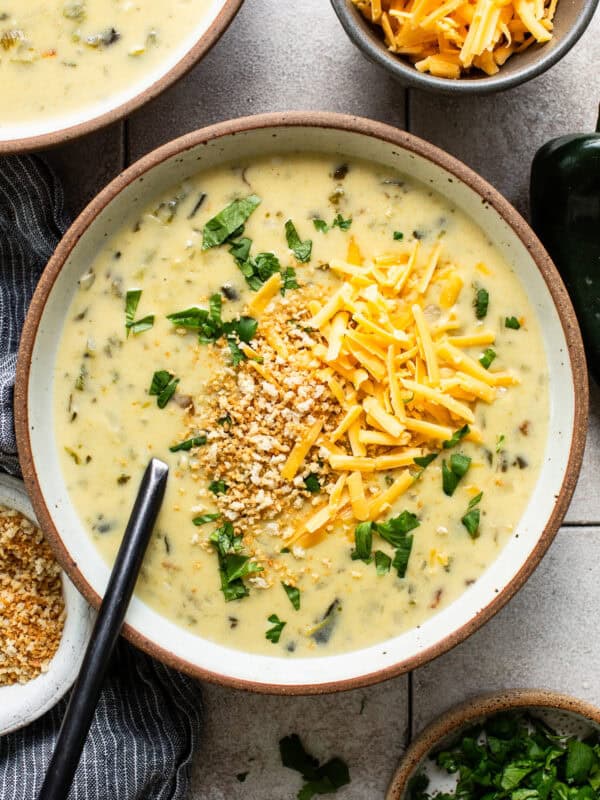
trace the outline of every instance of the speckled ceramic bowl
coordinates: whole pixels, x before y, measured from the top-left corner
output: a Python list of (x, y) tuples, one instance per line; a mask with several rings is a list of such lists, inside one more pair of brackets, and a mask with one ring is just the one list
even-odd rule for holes
[(144, 74), (143, 78), (117, 93), (111, 94), (105, 99), (82, 109), (66, 112), (49, 112), (43, 119), (17, 124), (3, 124), (0, 118), (0, 155), (30, 151), (53, 146), (84, 135), (117, 121), (156, 97), (189, 71), (212, 47), (225, 31), (239, 9), (244, 0), (208, 0), (206, 13), (199, 24), (187, 32), (181, 43), (162, 61)]
[[(425, 728), (411, 744), (403, 758), (391, 782), (386, 795), (386, 800), (405, 800), (410, 779), (424, 769), (429, 760), (429, 755), (448, 746), (459, 738), (463, 731), (500, 712), (513, 711), (526, 711), (546, 722), (561, 734), (578, 736), (583, 739), (593, 731), (600, 732), (600, 709), (574, 697), (546, 690), (525, 690), (519, 689), (490, 694), (468, 701), (448, 711)], [(443, 772), (435, 767), (426, 770), (430, 783), (428, 792), (449, 791), (451, 779)]]
[(107, 584), (110, 569), (98, 553), (68, 494), (59, 461), (60, 444), (54, 438), (52, 390), (54, 364), (65, 315), (82, 274), (125, 218), (194, 173), (238, 159), (300, 151), (328, 153), (337, 158), (361, 158), (394, 168), (438, 192), (480, 225), (518, 275), (539, 316), (550, 373), (549, 453), (515, 535), (487, 571), (458, 599), (419, 627), (375, 645), (340, 655), (304, 659), (248, 654), (201, 638), (167, 620), (135, 597), (129, 609), (124, 632), (135, 644), (168, 663), (201, 678), (265, 692), (307, 693), (339, 690), (374, 683), (425, 663), (467, 637), (509, 600), (535, 568), (556, 533), (571, 498), (581, 463), (587, 421), (587, 389), (585, 360), (576, 318), (558, 273), (528, 225), (492, 187), (459, 162), (429, 144), (395, 128), (364, 119), (325, 113), (300, 112), (257, 116), (223, 123), (184, 136), (149, 154), (118, 177), (83, 212), (63, 238), (39, 282), (24, 329), (19, 357), (15, 407), (20, 460), (38, 517), (61, 562), (83, 594), (97, 607)]
[[(0, 687), (0, 736), (29, 724), (55, 705), (72, 685), (77, 675), (85, 647), (92, 629), (95, 613), (64, 573), (62, 577), (64, 599), (67, 614), (61, 642), (47, 672), (24, 684), (16, 684)], [(37, 525), (35, 516), (22, 482), (0, 473), (0, 506), (15, 509)]]
[(511, 88), (540, 75), (560, 60), (577, 42), (588, 26), (600, 0), (559, 0), (554, 21), (553, 40), (543, 45), (534, 45), (522, 53), (512, 56), (495, 76), (482, 75), (456, 80), (440, 78), (417, 71), (408, 60), (389, 51), (385, 44), (379, 27), (371, 25), (358, 10), (351, 0), (331, 0), (336, 13), (348, 36), (367, 58), (383, 67), (394, 77), (407, 86), (443, 94), (457, 95), (486, 94)]

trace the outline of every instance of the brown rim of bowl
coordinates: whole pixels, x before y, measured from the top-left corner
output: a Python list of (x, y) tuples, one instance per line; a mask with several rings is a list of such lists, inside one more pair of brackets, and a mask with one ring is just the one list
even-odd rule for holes
[(181, 78), (199, 62), (217, 42), (230, 25), (241, 6), (244, 0), (224, 0), (223, 6), (210, 26), (191, 48), (187, 52), (168, 72), (139, 94), (115, 108), (93, 117), (85, 121), (68, 127), (31, 137), (0, 141), (0, 156), (34, 151), (44, 148), (50, 148), (88, 134), (105, 127), (129, 115), (142, 106), (154, 99)]
[(568, 463), (561, 488), (549, 519), (530, 556), (510, 582), (502, 588), (491, 602), (460, 628), (417, 655), (398, 664), (356, 677), (317, 685), (289, 685), (269, 684), (235, 678), (208, 671), (180, 658), (149, 640), (129, 624), (125, 624), (123, 634), (135, 645), (172, 667), (198, 678), (234, 688), (272, 694), (296, 695), (316, 694), (359, 688), (391, 678), (420, 666), (447, 651), (465, 639), (502, 608), (522, 586), (538, 564), (557, 532), (573, 494), (582, 460), (587, 428), (588, 404), (587, 370), (582, 341), (575, 314), (568, 295), (557, 271), (541, 243), (518, 212), (490, 185), (465, 165), (428, 142), (385, 124), (363, 118), (327, 112), (283, 112), (257, 115), (219, 123), (185, 135), (160, 147), (142, 158), (113, 180), (83, 211), (65, 234), (41, 276), (27, 315), (19, 350), (14, 403), (18, 451), (25, 482), (40, 524), (54, 549), (58, 559), (78, 588), (93, 606), (98, 607), (101, 599), (83, 577), (64, 545), (40, 490), (35, 468), (29, 434), (28, 403), (29, 374), (34, 343), (47, 298), (66, 259), (91, 222), (120, 191), (156, 165), (191, 148), (222, 137), (265, 128), (309, 127), (334, 129), (374, 137), (428, 159), (468, 185), (511, 226), (538, 266), (558, 311), (567, 344), (574, 380), (574, 425)]
[(414, 771), (441, 740), (480, 719), (508, 710), (531, 708), (550, 709), (575, 713), (600, 726), (600, 708), (572, 696), (544, 689), (508, 689), (503, 691), (490, 693), (463, 702), (449, 709), (426, 726), (411, 743), (403, 756), (386, 792), (385, 800), (401, 800)]

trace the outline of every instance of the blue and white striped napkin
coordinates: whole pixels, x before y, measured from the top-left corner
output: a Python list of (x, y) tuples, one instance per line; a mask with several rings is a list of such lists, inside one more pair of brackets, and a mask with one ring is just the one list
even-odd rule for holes
[[(166, 667), (122, 641), (117, 647), (69, 798), (73, 800), (184, 800), (188, 792), (191, 762), (198, 746), (201, 724), (200, 686), (192, 680)], [(67, 225), (61, 186), (43, 161), (33, 156), (0, 158), (0, 468), (18, 476), (19, 470), (13, 422), (13, 394), (16, 360), (20, 333), (31, 297), (41, 273)], [(41, 786), (66, 705), (66, 698), (40, 719), (21, 731), (0, 738), (0, 800), (35, 800)]]

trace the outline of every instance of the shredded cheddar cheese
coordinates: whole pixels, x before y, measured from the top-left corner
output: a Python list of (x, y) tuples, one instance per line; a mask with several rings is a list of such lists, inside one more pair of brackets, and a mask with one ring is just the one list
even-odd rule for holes
[(410, 60), (417, 70), (442, 78), (458, 79), (474, 68), (490, 75), (496, 74), (509, 57), (524, 50), (535, 42), (542, 44), (552, 39), (553, 21), (557, 0), (352, 0), (369, 21), (381, 27), (389, 50)]

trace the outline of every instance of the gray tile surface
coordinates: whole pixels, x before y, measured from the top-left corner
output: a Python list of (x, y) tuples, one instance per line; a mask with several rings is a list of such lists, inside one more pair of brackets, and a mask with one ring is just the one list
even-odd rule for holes
[(80, 139), (45, 152), (44, 157), (56, 171), (63, 184), (65, 195), (65, 206), (71, 216), (75, 217), (95, 195), (122, 170), (124, 163), (123, 134), (123, 123), (117, 123), (109, 127)]
[[(278, 748), (279, 738), (294, 732), (299, 734), (307, 750), (323, 761), (338, 754), (349, 764), (352, 783), (336, 795), (341, 800), (368, 800), (382, 797), (393, 772), (396, 760), (406, 745), (408, 733), (408, 680), (405, 676), (376, 687), (335, 695), (299, 698), (269, 697), (205, 686), (205, 725), (202, 752), (194, 766), (192, 799), (198, 800), (276, 800), (295, 797), (302, 783), (299, 775), (281, 765)], [(237, 773), (249, 772), (243, 784), (236, 779)]]
[(434, 717), (452, 705), (483, 692), (507, 688), (547, 688), (573, 694), (600, 705), (600, 677), (598, 671), (600, 656), (600, 641), (597, 610), (600, 606), (600, 581), (598, 577), (598, 564), (600, 560), (600, 528), (582, 527), (561, 531), (536, 572), (516, 597), (492, 620), (469, 639), (438, 660), (413, 672), (413, 733), (417, 732)]
[(131, 157), (136, 158), (171, 138), (219, 120), (269, 111), (300, 109), (324, 109), (373, 117), (404, 128), (405, 93), (403, 89), (378, 68), (365, 60), (346, 37), (337, 20), (328, 0), (302, 0), (301, 4), (277, 0), (246, 0), (239, 14), (213, 51), (182, 81), (145, 109), (135, 115), (130, 122)]
[(586, 33), (572, 51), (553, 68), (540, 77), (513, 90), (483, 98), (443, 98), (411, 90), (409, 124), (411, 132), (431, 141), (461, 159), (490, 181), (524, 214), (528, 213), (528, 195), (529, 167), (535, 152), (545, 141), (564, 133), (595, 130), (600, 94), (600, 13), (597, 12)]
[[(179, 84), (127, 121), (128, 153), (123, 153), (120, 125), (52, 152), (48, 157), (65, 181), (69, 207), (75, 212), (122, 167), (122, 159), (134, 160), (163, 142), (203, 125), (246, 114), (287, 109), (328, 109), (367, 116), (410, 129), (452, 153), (483, 174), (525, 213), (529, 167), (534, 151), (546, 138), (579, 129), (592, 129), (600, 96), (600, 12), (575, 50), (548, 74), (507, 94), (475, 99), (445, 99), (411, 91), (406, 120), (406, 92), (375, 66), (367, 63), (345, 36), (327, 0), (302, 0), (301, 4), (275, 0), (248, 0), (215, 50)], [(411, 718), (408, 676), (365, 690), (327, 697), (287, 698), (255, 696), (206, 685), (204, 740), (194, 767), (191, 800), (283, 800), (297, 796), (299, 777), (279, 764), (278, 738), (298, 731), (308, 748), (323, 760), (337, 754), (348, 760), (353, 784), (338, 794), (341, 800), (374, 800), (381, 797), (405, 743), (411, 723), (414, 731), (451, 704), (484, 690), (512, 686), (545, 686), (571, 692), (600, 703), (600, 678), (596, 668), (600, 655), (600, 644), (592, 609), (600, 607), (600, 582), (596, 565), (600, 560), (600, 528), (564, 527), (539, 569), (519, 595), (486, 627), (450, 653), (414, 673)], [(590, 431), (582, 474), (567, 520), (577, 527), (600, 523), (600, 391), (593, 386)], [(240, 784), (235, 774), (248, 771), (248, 777)]]

